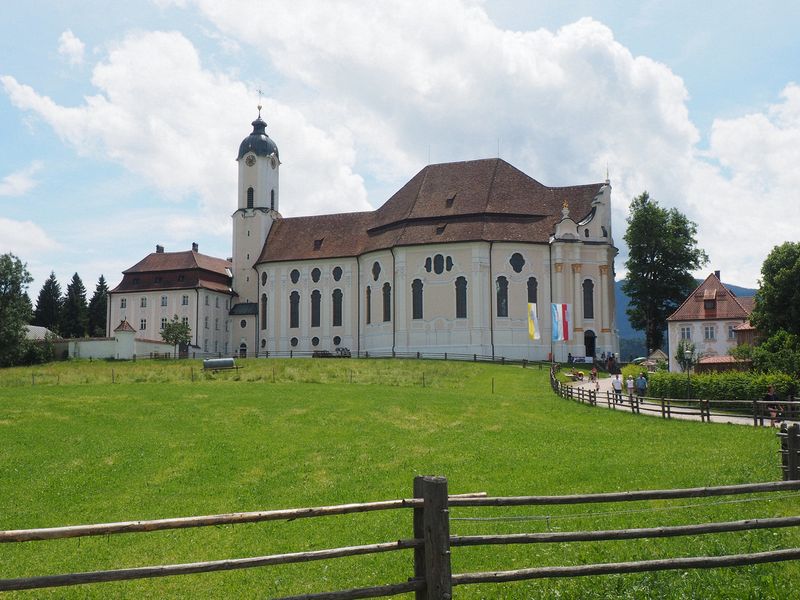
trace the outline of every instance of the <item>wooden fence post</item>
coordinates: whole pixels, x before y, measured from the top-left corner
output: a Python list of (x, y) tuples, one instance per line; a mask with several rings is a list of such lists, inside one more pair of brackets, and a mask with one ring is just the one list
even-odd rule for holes
[(800, 449), (800, 440), (798, 440), (798, 429), (799, 427), (797, 423), (785, 427), (786, 438), (782, 438), (786, 441), (786, 468), (785, 480), (793, 481), (800, 479), (800, 462), (798, 459), (798, 452)]
[(414, 577), (425, 581), (425, 588), (416, 592), (415, 600), (450, 600), (452, 596), (451, 568), (449, 538), (449, 516), (447, 482), (446, 477), (418, 476), (414, 479), (414, 498), (422, 497), (424, 501), (423, 507), (414, 509), (413, 525), (415, 538), (424, 540), (424, 546), (414, 550)]

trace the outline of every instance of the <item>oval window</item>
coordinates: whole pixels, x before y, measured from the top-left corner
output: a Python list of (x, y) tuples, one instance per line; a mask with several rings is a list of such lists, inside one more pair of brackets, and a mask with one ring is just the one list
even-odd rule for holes
[(267, 279), (267, 274), (265, 271), (261, 276), (261, 282), (262, 286), (266, 285)]
[(377, 281), (380, 275), (381, 269), (379, 262), (375, 261), (372, 267), (372, 272), (373, 278), (376, 282)]
[(519, 253), (514, 253), (511, 257), (509, 261), (512, 268), (516, 273), (520, 273), (525, 265), (525, 261), (523, 256)]
[(246, 324), (246, 320), (242, 319), (240, 322), (240, 326), (241, 328), (245, 328), (247, 323)]
[(321, 274), (321, 272), (319, 268), (314, 268), (311, 272), (311, 277), (313, 282), (318, 282), (320, 278)]
[(340, 336), (334, 336), (333, 340), (333, 344), (336, 346), (340, 345), (341, 344), (341, 340)]
[(444, 270), (444, 258), (442, 254), (438, 254), (434, 256), (433, 263), (433, 269), (435, 274), (442, 274)]
[(293, 284), (297, 284), (299, 280), (300, 274), (299, 270), (295, 269), (293, 269), (290, 274), (290, 278)]
[(319, 345), (319, 341), (320, 341), (318, 337), (313, 337), (311, 341), (312, 345), (313, 346), (315, 347)]
[(342, 275), (342, 271), (341, 267), (337, 266), (333, 269), (332, 274), (335, 281), (339, 281), (341, 279)]
[(292, 347), (296, 347), (298, 344), (298, 338), (294, 337), (292, 339), (291, 337), (290, 343)]

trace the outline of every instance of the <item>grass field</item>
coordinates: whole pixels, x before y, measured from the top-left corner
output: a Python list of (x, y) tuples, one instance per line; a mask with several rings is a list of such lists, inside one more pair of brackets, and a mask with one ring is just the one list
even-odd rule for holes
[[(199, 361), (118, 363), (59, 363), (42, 368), (0, 370), (0, 530), (334, 504), (410, 497), (415, 474), (447, 475), (451, 493), (484, 491), (492, 495), (559, 494), (731, 484), (780, 479), (775, 434), (768, 429), (671, 421), (596, 409), (557, 398), (549, 389), (546, 369), (431, 361), (294, 359), (238, 361), (246, 367), (239, 372), (202, 373)], [(232, 558), (411, 538), (411, 512), (393, 511), (351, 516), (43, 542), (0, 545), (0, 578)], [(412, 554), (405, 552), (296, 565), (9, 594), (9, 598), (159, 598), (163, 597), (260, 598), (404, 581), (412, 574)], [(451, 533), (459, 535), (653, 526), (800, 514), (800, 495), (779, 494), (733, 502), (710, 499), (581, 506), (451, 510)], [(766, 566), (456, 587), (455, 598), (797, 598), (797, 563)], [(453, 549), (453, 572), (761, 551), (800, 545), (800, 532), (788, 529), (661, 540)], [(526, 517), (530, 520), (460, 521), (459, 517)]]

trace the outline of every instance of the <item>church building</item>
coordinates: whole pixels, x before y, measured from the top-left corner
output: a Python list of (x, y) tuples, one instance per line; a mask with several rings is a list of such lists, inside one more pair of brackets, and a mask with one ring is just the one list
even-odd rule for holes
[(331, 351), (344, 347), (354, 353), (435, 352), (541, 360), (618, 353), (613, 281), (616, 250), (612, 237), (609, 182), (563, 187), (547, 187), (499, 158), (427, 165), (375, 211), (286, 218), (280, 216), (279, 151), (259, 114), (239, 148), (237, 204), (233, 216), (232, 258), (227, 261), (198, 253), (196, 244), (191, 252), (165, 252), (161, 247), (124, 273), (123, 281), (109, 294), (109, 328), (123, 320), (143, 326), (142, 334), (152, 338), (175, 313), (192, 325), (194, 347), (201, 353), (248, 356), (291, 351)]

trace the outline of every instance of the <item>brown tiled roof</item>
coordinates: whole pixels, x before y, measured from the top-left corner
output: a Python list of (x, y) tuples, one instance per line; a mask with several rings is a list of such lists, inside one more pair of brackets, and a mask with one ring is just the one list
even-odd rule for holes
[(172, 271), (198, 269), (214, 272), (219, 274), (226, 275), (226, 269), (231, 269), (232, 265), (229, 261), (206, 255), (191, 250), (176, 252), (155, 252), (150, 254), (138, 263), (123, 272), (123, 274), (162, 271)]
[(750, 322), (749, 320), (748, 320), (734, 327), (735, 332), (736, 331), (755, 331), (756, 329)]
[[(725, 319), (747, 319), (753, 307), (752, 300), (738, 297), (723, 284), (713, 272), (692, 292), (675, 312), (666, 319), (670, 321), (718, 320)], [(705, 309), (705, 300), (715, 300), (716, 307), (712, 309)]]
[(723, 355), (721, 356), (711, 356), (701, 357), (697, 362), (700, 364), (731, 364), (735, 363), (748, 362), (747, 360), (741, 360), (729, 355)]
[(501, 159), (486, 159), (473, 161), (432, 165), (426, 166), (376, 211), (280, 219), (273, 224), (258, 262), (353, 256), (366, 252), (398, 246), (467, 241), (516, 241), (534, 243), (547, 243), (561, 217), (561, 206), (567, 200), (571, 214), (579, 220), (590, 212), (592, 202), (604, 183), (550, 189)]
[(135, 332), (136, 331), (130, 324), (127, 320), (124, 320), (120, 322), (120, 323), (114, 330), (114, 332), (122, 331), (129, 332)]

